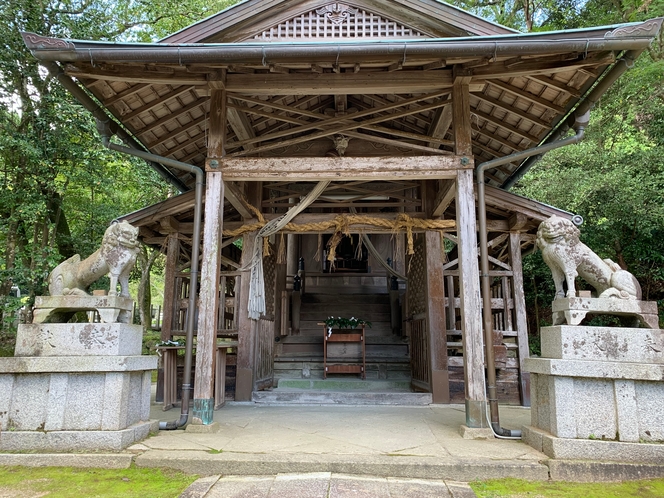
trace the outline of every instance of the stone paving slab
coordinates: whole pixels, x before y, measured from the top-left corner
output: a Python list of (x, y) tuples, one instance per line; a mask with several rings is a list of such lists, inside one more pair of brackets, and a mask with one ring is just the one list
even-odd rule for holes
[(329, 472), (344, 474), (352, 474), (423, 479), (447, 479), (466, 482), (477, 480), (514, 477), (532, 480), (548, 480), (548, 468), (539, 462), (511, 460), (501, 460), (493, 461), (488, 458), (458, 458), (442, 460), (434, 457), (398, 457), (378, 455), (369, 456), (335, 455), (268, 454), (252, 453), (212, 453), (200, 451), (161, 451), (148, 451), (135, 457), (135, 463), (138, 467), (151, 468), (168, 468), (191, 474), (206, 476), (218, 474), (247, 475), (270, 475), (282, 473), (294, 473)]
[(0, 453), (0, 466), (14, 466), (37, 467), (58, 466), (62, 467), (93, 468), (122, 469), (129, 468), (132, 464), (133, 457), (131, 454), (109, 453), (97, 453), (93, 454), (77, 453)]
[(338, 474), (326, 472), (300, 474), (286, 473), (269, 476), (216, 476), (200, 479), (193, 484), (182, 494), (180, 498), (340, 498), (472, 498), (476, 496), (468, 484), (456, 482), (446, 482), (442, 480), (429, 480)]

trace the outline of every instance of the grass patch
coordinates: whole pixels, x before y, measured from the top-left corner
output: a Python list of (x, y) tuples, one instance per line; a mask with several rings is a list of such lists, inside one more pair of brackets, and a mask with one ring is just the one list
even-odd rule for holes
[(574, 498), (578, 497), (589, 498), (660, 498), (664, 496), (664, 479), (619, 482), (615, 483), (575, 483), (552, 481), (537, 482), (510, 478), (469, 483), (479, 498)]
[(157, 469), (142, 469), (133, 467), (128, 469), (90, 469), (47, 467), (42, 468), (22, 467), (0, 467), (0, 496), (46, 496), (53, 498), (105, 497), (170, 498), (178, 496), (198, 477)]

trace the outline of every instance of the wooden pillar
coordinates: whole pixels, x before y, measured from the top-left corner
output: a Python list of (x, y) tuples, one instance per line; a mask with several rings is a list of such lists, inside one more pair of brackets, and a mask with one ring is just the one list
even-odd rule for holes
[(178, 233), (172, 233), (168, 235), (167, 248), (167, 252), (164, 279), (163, 317), (161, 328), (161, 340), (166, 341), (170, 340), (172, 336), (171, 334), (174, 309), (175, 282), (180, 249)]
[(519, 366), (519, 386), (522, 406), (530, 406), (530, 373), (524, 371), (524, 361), (529, 355), (526, 309), (524, 290), (523, 274), (520, 243), (521, 241), (521, 236), (519, 232), (510, 232), (509, 241), (509, 257), (510, 263), (513, 273), (513, 298), (515, 314), (515, 326), (517, 333), (518, 354)]
[[(254, 379), (255, 345), (256, 321), (248, 317), (248, 310), (250, 272), (243, 272), (241, 277), (240, 294), (238, 305), (238, 338), (239, 342), (237, 356), (236, 386), (235, 401), (251, 401)], [(243, 235), (242, 267), (247, 265), (251, 260), (256, 239), (256, 231)]]
[(223, 157), (226, 131), (226, 90), (213, 87), (211, 91), (210, 110), (210, 127), (208, 147), (208, 160), (206, 164), (206, 184), (205, 207), (200, 280), (200, 288), (198, 304), (198, 325), (194, 396), (192, 423), (207, 425), (213, 423), (215, 358), (218, 321), (220, 267), (223, 220), (224, 184), (221, 171), (216, 171), (218, 163), (217, 158)]
[[(464, 352), (464, 374), (466, 417), (466, 426), (474, 428), (488, 427), (486, 416), (486, 403), (484, 369), (483, 339), (477, 242), (476, 214), (473, 183), (474, 184), (473, 170), (458, 170), (457, 176), (456, 214), (460, 279), (461, 323)], [(455, 144), (455, 154), (472, 158), (472, 132), (470, 122), (469, 83), (471, 79), (469, 75), (456, 72), (453, 88), (453, 120)]]
[(299, 248), (299, 236), (296, 234), (287, 234), (287, 245), (286, 249), (287, 253), (286, 271), (287, 275), (290, 280), (290, 290), (292, 290), (292, 280), (293, 276), (297, 273), (298, 268)]
[(463, 337), (465, 398), (466, 410), (466, 426), (471, 427), (489, 427), (486, 423), (486, 398), (485, 393), (483, 339), (476, 226), (475, 205), (473, 190), (473, 175), (471, 170), (462, 170), (457, 173), (456, 217), (458, 241), (460, 298), (461, 304), (461, 328)]
[(426, 291), (427, 300), (425, 313), (430, 346), (431, 386), (433, 403), (450, 403), (449, 383), (447, 359), (447, 337), (445, 319), (445, 304), (441, 239), (440, 233), (435, 231), (425, 231)]

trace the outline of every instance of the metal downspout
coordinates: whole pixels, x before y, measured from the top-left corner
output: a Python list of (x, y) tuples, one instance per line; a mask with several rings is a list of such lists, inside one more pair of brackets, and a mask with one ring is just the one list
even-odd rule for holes
[[(141, 144), (115, 122), (110, 117), (72, 78), (65, 74), (61, 67), (56, 62), (47, 62), (41, 61), (40, 63), (44, 65), (52, 76), (58, 80), (78, 101), (82, 105), (98, 120), (104, 122), (108, 122), (111, 132), (119, 137), (126, 144), (130, 147), (137, 150), (142, 150)], [(175, 177), (158, 162), (154, 159), (147, 161), (150, 166), (166, 181), (175, 187), (182, 193), (187, 191), (188, 187)], [(153, 157), (163, 163), (158, 155)]]
[(189, 407), (191, 395), (191, 376), (193, 345), (193, 338), (198, 278), (199, 254), (200, 249), (202, 214), (202, 203), (204, 180), (204, 173), (202, 169), (192, 165), (146, 152), (114, 144), (109, 141), (112, 135), (109, 121), (103, 122), (97, 119), (97, 126), (102, 136), (102, 141), (105, 146), (112, 150), (139, 157), (148, 161), (156, 161), (180, 170), (195, 174), (196, 178), (195, 192), (194, 225), (192, 239), (192, 251), (190, 277), (190, 284), (186, 330), (185, 356), (184, 373), (182, 388), (181, 414), (179, 420), (170, 422), (160, 421), (159, 430), (172, 430), (182, 427), (187, 423), (189, 415)]
[[(609, 70), (608, 74), (597, 83), (586, 97), (582, 101), (575, 110), (575, 115), (580, 115), (590, 111), (601, 97), (616, 80), (625, 72), (633, 66), (634, 62), (644, 50), (630, 50), (625, 52), (616, 64)], [(524, 162), (509, 178), (503, 186), (504, 190), (510, 190), (528, 171), (539, 159), (536, 155)], [(560, 139), (569, 129), (568, 125), (564, 124), (557, 128), (546, 140), (547, 143), (551, 143)]]
[(589, 121), (589, 112), (587, 111), (582, 115), (576, 118), (573, 127), (577, 130), (575, 135), (564, 139), (482, 163), (475, 168), (478, 187), (478, 206), (480, 245), (480, 260), (481, 288), (483, 307), (483, 322), (487, 376), (486, 392), (489, 404), (491, 427), (497, 437), (521, 437), (521, 431), (505, 429), (500, 426), (496, 388), (496, 374), (493, 344), (493, 326), (491, 305), (488, 248), (485, 190), (484, 172), (488, 170), (504, 164), (536, 155), (543, 154), (551, 150), (577, 143), (583, 139), (585, 129)]

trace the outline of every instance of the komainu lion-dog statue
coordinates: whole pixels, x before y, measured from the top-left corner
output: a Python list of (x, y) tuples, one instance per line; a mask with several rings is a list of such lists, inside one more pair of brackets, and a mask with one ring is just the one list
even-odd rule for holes
[(110, 285), (109, 296), (116, 296), (118, 281), (121, 286), (120, 296), (129, 297), (128, 281), (130, 272), (134, 265), (139, 251), (138, 230), (126, 222), (114, 222), (105, 232), (100, 249), (81, 262), (80, 255), (76, 254), (59, 265), (50, 273), (48, 280), (49, 292), (51, 296), (65, 295), (88, 296), (86, 290), (88, 286), (106, 274), (110, 272)]
[[(542, 253), (545, 262), (551, 270), (555, 284), (556, 298), (567, 297), (576, 297), (575, 278), (580, 276), (596, 289), (598, 298), (605, 298), (614, 297), (624, 299), (641, 300), (641, 288), (635, 277), (610, 259), (602, 259), (588, 247), (579, 240), (580, 233), (577, 227), (569, 220), (554, 215), (540, 224), (537, 234), (537, 244)], [(567, 285), (567, 292), (566, 296), (563, 287), (565, 281)]]

